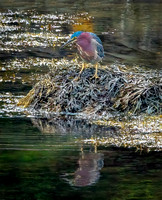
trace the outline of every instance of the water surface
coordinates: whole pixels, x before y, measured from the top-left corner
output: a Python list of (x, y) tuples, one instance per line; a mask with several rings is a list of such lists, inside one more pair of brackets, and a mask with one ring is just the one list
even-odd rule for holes
[[(145, 199), (160, 200), (162, 195), (160, 182), (161, 178), (161, 153), (157, 152), (152, 152), (148, 153), (142, 152), (137, 152), (133, 149), (127, 149), (111, 147), (99, 147), (97, 148), (93, 145), (86, 145), (79, 142), (74, 142), (76, 138), (85, 138), (91, 135), (95, 136), (101, 128), (94, 125), (89, 125), (78, 120), (71, 121), (59, 120), (60, 125), (56, 123), (52, 130), (46, 129), (39, 130), (35, 127), (41, 122), (35, 119), (31, 120), (27, 118), (13, 118), (11, 119), (3, 118), (0, 122), (0, 198), (5, 200), (12, 199), (66, 199), (67, 197), (73, 199), (124, 199)], [(114, 129), (108, 129), (107, 134), (114, 133)], [(106, 134), (106, 130), (101, 133)], [(42, 123), (46, 123), (44, 119)]]

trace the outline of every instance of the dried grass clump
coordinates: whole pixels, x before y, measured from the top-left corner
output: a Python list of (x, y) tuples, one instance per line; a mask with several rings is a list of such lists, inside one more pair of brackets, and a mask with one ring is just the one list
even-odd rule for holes
[(100, 78), (96, 80), (91, 78), (94, 73), (94, 68), (88, 68), (83, 71), (81, 78), (77, 81), (72, 81), (78, 74), (79, 70), (79, 66), (73, 64), (69, 65), (61, 65), (59, 69), (54, 69), (48, 74), (43, 77), (24, 98), (19, 101), (18, 105), (26, 107), (30, 106), (35, 109), (47, 109), (47, 111), (62, 112), (68, 112), (75, 113), (77, 112), (102, 114), (103, 113), (113, 111), (130, 111), (134, 113), (140, 112), (157, 113), (161, 112), (160, 108), (161, 94), (161, 86), (160, 75), (154, 72), (150, 73), (150, 72), (141, 73), (137, 71), (135, 72), (124, 71), (120, 71), (118, 67), (103, 67), (99, 69), (98, 74)]
[(149, 77), (146, 72), (146, 74), (136, 75), (133, 79), (129, 79), (128, 83), (120, 90), (120, 93), (115, 102), (114, 107), (117, 108), (122, 108), (122, 110), (132, 110), (133, 113), (141, 112), (145, 112), (149, 114), (153, 113), (157, 113), (160, 114), (161, 112), (161, 103), (162, 95), (161, 97), (162, 91), (162, 83), (160, 79), (160, 77), (153, 77), (155, 78)]

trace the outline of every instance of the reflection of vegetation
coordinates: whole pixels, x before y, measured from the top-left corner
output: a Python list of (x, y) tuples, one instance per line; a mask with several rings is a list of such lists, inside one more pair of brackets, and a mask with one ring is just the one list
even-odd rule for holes
[(103, 120), (92, 121), (91, 123), (87, 123), (86, 120), (76, 119), (71, 117), (67, 118), (63, 117), (64, 118), (55, 118), (53, 115), (47, 119), (43, 118), (44, 119), (32, 119), (33, 124), (43, 133), (48, 134), (57, 134), (58, 132), (62, 135), (67, 135), (67, 133), (73, 136), (73, 137), (77, 137), (77, 141), (80, 143), (81, 142), (98, 146), (111, 146), (124, 147), (128, 148), (133, 147), (138, 151), (160, 151), (162, 146), (162, 138), (160, 126), (160, 116), (148, 117), (137, 117), (133, 119), (122, 120), (118, 119), (110, 118), (107, 120)]
[(32, 118), (31, 120), (34, 126), (36, 127), (45, 135), (51, 134), (52, 135), (58, 134), (58, 133), (63, 136), (71, 135), (73, 139), (73, 142), (76, 142), (76, 138), (81, 138), (84, 139), (93, 137), (91, 136), (98, 137), (112, 137), (120, 134), (118, 133), (119, 129), (114, 127), (108, 127), (101, 125), (88, 123), (87, 120), (79, 119), (76, 118), (71, 116), (59, 116), (49, 115), (48, 118)]

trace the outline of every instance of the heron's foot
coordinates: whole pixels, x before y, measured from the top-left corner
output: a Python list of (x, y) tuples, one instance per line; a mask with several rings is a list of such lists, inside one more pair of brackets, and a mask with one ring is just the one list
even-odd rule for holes
[(91, 77), (91, 81), (93, 78), (97, 79), (100, 77), (95, 73), (93, 77)]
[(78, 81), (79, 80), (84, 69), (86, 65), (85, 63), (82, 63), (82, 67), (79, 73), (78, 77), (74, 78), (73, 81)]

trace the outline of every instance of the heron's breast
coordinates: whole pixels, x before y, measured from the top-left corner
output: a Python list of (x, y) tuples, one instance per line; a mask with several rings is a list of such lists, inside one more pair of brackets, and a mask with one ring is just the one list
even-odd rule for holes
[(91, 61), (96, 59), (97, 58), (97, 54), (96, 47), (92, 45), (94, 44), (91, 43), (91, 41), (84, 39), (80, 40), (78, 40), (77, 43), (77, 48), (81, 57), (85, 60), (89, 61), (87, 62), (91, 62)]

